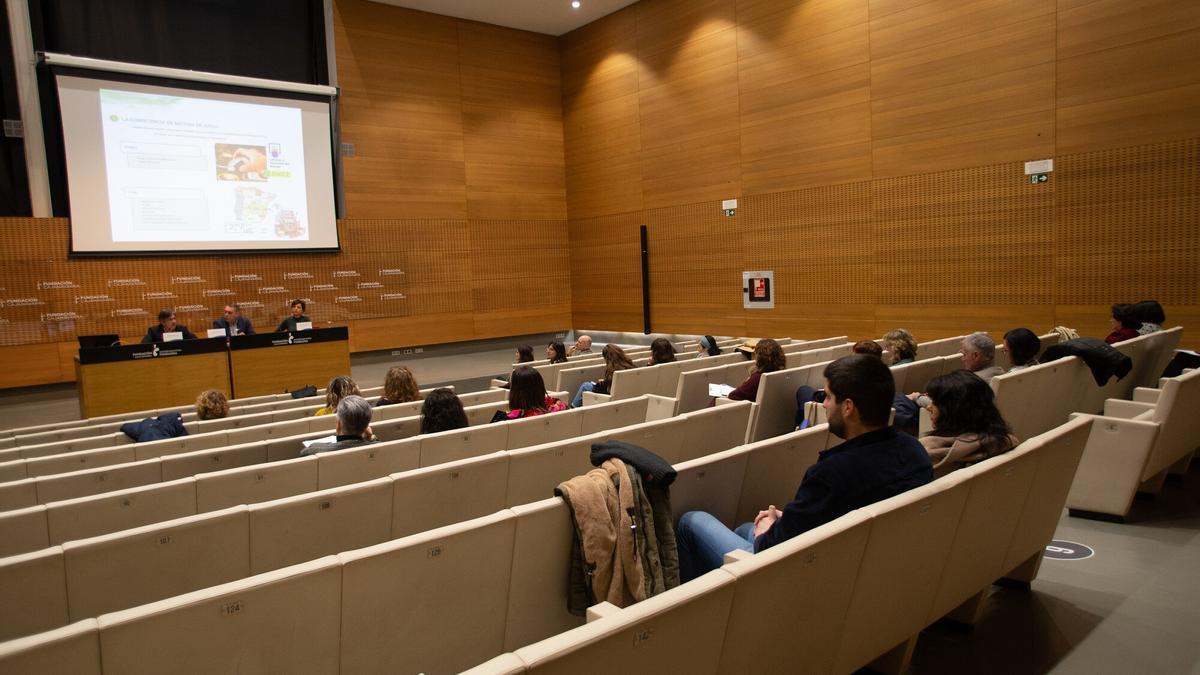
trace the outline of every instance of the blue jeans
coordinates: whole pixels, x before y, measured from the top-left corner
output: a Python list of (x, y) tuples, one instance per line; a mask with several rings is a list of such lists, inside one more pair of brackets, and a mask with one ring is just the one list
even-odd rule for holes
[(744, 550), (753, 553), (754, 547), (753, 523), (747, 522), (732, 531), (710, 514), (702, 511), (689, 511), (681, 517), (676, 531), (681, 581), (686, 582), (722, 566), (724, 554), (735, 549)]
[(570, 403), (570, 408), (577, 408), (582, 406), (584, 393), (593, 391), (596, 383), (591, 381), (585, 381), (579, 388), (575, 396)]

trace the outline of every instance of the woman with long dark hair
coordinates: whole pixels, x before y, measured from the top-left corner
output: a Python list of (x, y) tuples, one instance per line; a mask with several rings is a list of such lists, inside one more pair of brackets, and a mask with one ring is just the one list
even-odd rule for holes
[(648, 365), (656, 365), (666, 363), (674, 362), (676, 359), (674, 346), (665, 338), (660, 337), (653, 340), (650, 346), (651, 355)]
[(930, 400), (929, 409), (933, 430), (919, 439), (929, 454), (934, 467), (935, 477), (1006, 452), (1015, 447), (1017, 441), (996, 406), (993, 391), (986, 382), (970, 371), (962, 369), (932, 379), (928, 384), (927, 395)]
[(423, 401), (421, 412), (422, 418), (420, 430), (420, 434), (426, 434), (468, 427), (468, 421), (461, 401), (453, 391), (447, 388), (438, 388), (429, 393)]
[(563, 342), (550, 342), (547, 347), (546, 356), (551, 364), (567, 362), (566, 348)]
[(541, 373), (529, 366), (520, 366), (513, 371), (508, 401), (510, 410), (506, 415), (507, 419), (516, 419), (540, 415), (564, 410), (568, 407), (557, 399), (547, 395)]
[(635, 367), (632, 361), (620, 346), (610, 343), (605, 346), (601, 352), (605, 362), (605, 370), (602, 378), (596, 381), (589, 381), (583, 382), (571, 403), (571, 407), (576, 408), (582, 406), (584, 393), (589, 391), (601, 394), (608, 394), (610, 390), (613, 374), (620, 370), (631, 369)]
[(1142, 322), (1138, 316), (1134, 305), (1128, 304), (1113, 304), (1111, 312), (1111, 324), (1112, 332), (1105, 338), (1105, 342), (1113, 344), (1138, 337)]

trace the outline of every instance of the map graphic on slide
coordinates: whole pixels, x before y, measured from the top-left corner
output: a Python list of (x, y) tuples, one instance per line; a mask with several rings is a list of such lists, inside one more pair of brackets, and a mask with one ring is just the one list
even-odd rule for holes
[(309, 236), (301, 111), (297, 108), (107, 89), (100, 91), (107, 188), (114, 242), (307, 241)]

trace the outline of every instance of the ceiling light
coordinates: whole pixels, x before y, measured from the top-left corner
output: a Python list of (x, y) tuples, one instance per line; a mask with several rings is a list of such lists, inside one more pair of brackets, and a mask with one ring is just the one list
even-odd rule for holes
[(577, 9), (581, 8), (581, 4), (580, 0), (572, 0), (571, 4), (572, 8)]

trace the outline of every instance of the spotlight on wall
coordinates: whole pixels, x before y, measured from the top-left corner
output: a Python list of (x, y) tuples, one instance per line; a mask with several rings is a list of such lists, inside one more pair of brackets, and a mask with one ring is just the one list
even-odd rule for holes
[(578, 9), (582, 6), (580, 0), (572, 0), (571, 5), (572, 9)]

